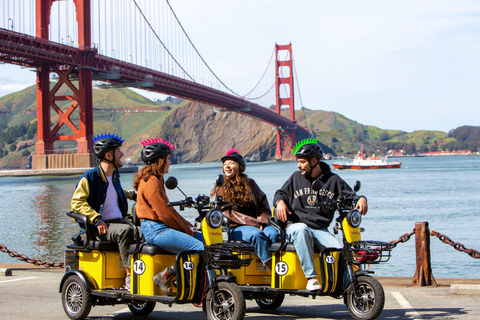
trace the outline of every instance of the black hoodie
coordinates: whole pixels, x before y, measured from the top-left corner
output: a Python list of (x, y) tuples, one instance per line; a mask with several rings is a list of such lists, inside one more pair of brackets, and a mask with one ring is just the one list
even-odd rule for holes
[(319, 162), (322, 173), (319, 178), (323, 184), (322, 188), (318, 191), (312, 190), (312, 184), (315, 179), (303, 176), (300, 171), (294, 172), (285, 183), (282, 188), (276, 191), (273, 202), (276, 205), (279, 200), (283, 200), (287, 205), (291, 213), (287, 215), (288, 224), (302, 222), (312, 229), (327, 229), (334, 217), (335, 209), (318, 208), (313, 204), (325, 202), (328, 199), (336, 199), (343, 194), (342, 190), (352, 191), (349, 185), (336, 174), (332, 173), (329, 165), (323, 162)]

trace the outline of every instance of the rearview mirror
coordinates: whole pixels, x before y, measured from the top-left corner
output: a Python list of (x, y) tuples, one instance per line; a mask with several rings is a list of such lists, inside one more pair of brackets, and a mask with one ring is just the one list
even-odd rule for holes
[(224, 182), (225, 182), (225, 178), (223, 174), (221, 174), (217, 176), (216, 181), (216, 186), (219, 187), (223, 186)]
[(361, 186), (361, 182), (357, 180), (354, 184), (353, 190), (356, 192), (358, 192), (360, 190)]
[(166, 180), (165, 185), (167, 189), (171, 190), (175, 189), (178, 185), (178, 181), (175, 177), (171, 176)]
[(312, 183), (312, 188), (314, 191), (318, 191), (322, 188), (323, 184), (321, 180), (317, 179)]

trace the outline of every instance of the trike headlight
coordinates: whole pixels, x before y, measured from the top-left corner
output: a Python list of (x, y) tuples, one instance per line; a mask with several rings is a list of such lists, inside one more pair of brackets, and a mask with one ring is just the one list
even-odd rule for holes
[(347, 215), (347, 221), (350, 226), (354, 228), (359, 227), (361, 223), (362, 218), (361, 213), (357, 210), (351, 210)]
[(221, 211), (218, 209), (213, 209), (208, 212), (206, 216), (207, 223), (213, 228), (217, 228), (221, 226), (222, 224), (223, 219), (223, 215)]

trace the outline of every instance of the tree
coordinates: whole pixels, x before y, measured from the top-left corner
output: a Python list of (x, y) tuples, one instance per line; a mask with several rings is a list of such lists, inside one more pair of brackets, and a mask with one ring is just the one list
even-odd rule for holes
[(34, 123), (30, 125), (25, 135), (25, 138), (29, 140), (34, 138), (36, 133), (36, 124)]
[(417, 146), (415, 146), (417, 145), (413, 142), (406, 144), (403, 149), (404, 149), (406, 154), (408, 154), (412, 155), (416, 153)]
[(422, 145), (418, 147), (418, 151), (421, 153), (427, 153), (429, 150), (427, 146), (426, 145)]
[(390, 139), (390, 135), (389, 133), (385, 131), (385, 132), (382, 133), (379, 138), (380, 141), (386, 141)]

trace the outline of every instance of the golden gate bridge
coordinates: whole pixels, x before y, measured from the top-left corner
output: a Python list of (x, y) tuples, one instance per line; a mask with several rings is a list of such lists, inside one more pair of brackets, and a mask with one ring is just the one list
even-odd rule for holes
[[(273, 67), (275, 71), (275, 80), (269, 83), (261, 79), (247, 95), (238, 94), (224, 83), (212, 70), (196, 48), (177, 17), (169, 1), (133, 0), (0, 0), (0, 62), (18, 65), (35, 69), (37, 74), (37, 139), (32, 164), (32, 169), (48, 169), (53, 157), (57, 156), (54, 147), (55, 141), (76, 141), (78, 145), (74, 160), (68, 165), (74, 167), (90, 167), (95, 163), (92, 156), (93, 120), (93, 107), (92, 92), (95, 81), (101, 81), (103, 87), (132, 87), (179, 97), (250, 116), (271, 124), (277, 132), (277, 160), (288, 154), (294, 148), (296, 132), (308, 135), (308, 130), (298, 125), (295, 119), (294, 98), (294, 68), (291, 44), (285, 45), (275, 45)], [(281, 115), (282, 106), (290, 109), (290, 119)], [(73, 113), (78, 113), (78, 122), (70, 120)], [(267, 107), (275, 103), (275, 111)], [(57, 117), (51, 118), (52, 109)]]

